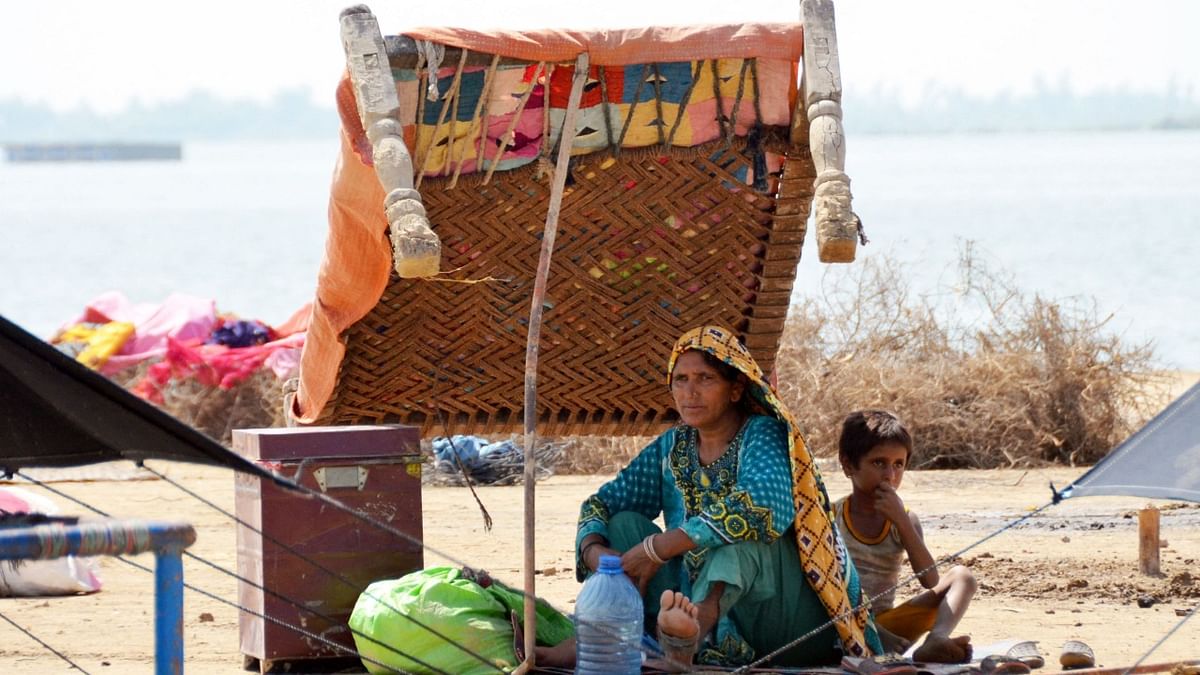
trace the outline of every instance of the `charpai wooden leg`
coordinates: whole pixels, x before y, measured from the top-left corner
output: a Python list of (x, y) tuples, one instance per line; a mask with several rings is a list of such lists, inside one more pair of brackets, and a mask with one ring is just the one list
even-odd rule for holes
[(403, 139), (403, 128), (398, 116), (399, 102), (382, 35), (375, 17), (366, 6), (356, 5), (343, 11), (341, 17), (341, 31), (348, 69), (363, 127), (372, 146), (372, 157), (377, 176), (386, 194), (384, 206), (387, 214), (395, 268), (401, 278), (429, 277), (438, 274), (441, 254), (440, 240), (432, 230), (418, 191), (414, 187), (412, 158)]
[(817, 174), (814, 184), (814, 209), (819, 258), (823, 262), (852, 262), (855, 258), (860, 221), (851, 208), (850, 179), (845, 173), (845, 136), (842, 121), (840, 71), (832, 0), (805, 0), (800, 4), (804, 31), (804, 84), (801, 98), (795, 114), (799, 117), (802, 109), (809, 122), (809, 142)]

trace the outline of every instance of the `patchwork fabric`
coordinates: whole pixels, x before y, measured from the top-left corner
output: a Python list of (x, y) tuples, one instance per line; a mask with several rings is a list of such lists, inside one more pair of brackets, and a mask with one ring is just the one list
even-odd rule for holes
[[(726, 58), (692, 61), (603, 66), (590, 66), (577, 117), (573, 156), (608, 149), (647, 147), (655, 144), (691, 147), (724, 137), (745, 136), (766, 125), (781, 126), (791, 123), (788, 93), (794, 89), (794, 64), (784, 59)], [(544, 63), (499, 65), (491, 66), (439, 67), (431, 87), (426, 66), (392, 71), (401, 105), (399, 112), (418, 176), (463, 175), (482, 171), (509, 170), (549, 156), (561, 133), (575, 66)], [(766, 162), (777, 167), (782, 159), (772, 153)]]

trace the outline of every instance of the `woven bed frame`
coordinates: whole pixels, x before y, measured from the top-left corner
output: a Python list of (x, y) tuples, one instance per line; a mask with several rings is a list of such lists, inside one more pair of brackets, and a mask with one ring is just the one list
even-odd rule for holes
[[(822, 185), (843, 189), (840, 107), (834, 42), (832, 78), (816, 89), (810, 73), (789, 127), (765, 127), (748, 137), (726, 137), (691, 148), (657, 146), (572, 156), (542, 311), (537, 378), (537, 429), (539, 434), (628, 436), (656, 434), (675, 420), (663, 370), (675, 338), (691, 327), (710, 322), (736, 329), (766, 373), (773, 369), (810, 214)], [(423, 435), (521, 433), (526, 345), (535, 272), (551, 194), (550, 166), (537, 162), (509, 171), (420, 179), (418, 196), (430, 224), (440, 252), (441, 275), (433, 279), (392, 276), (375, 308), (341, 335), (346, 347), (332, 396), (316, 421), (330, 425), (398, 423), (420, 426)], [(846, 189), (818, 221), (823, 260), (852, 261), (856, 232)], [(388, 37), (391, 67), (412, 66), (412, 42)], [(746, 185), (746, 169), (760, 173), (766, 151), (783, 155), (782, 169)], [(806, 43), (821, 32), (823, 2), (806, 2)], [(358, 101), (365, 129), (375, 123), (364, 95)], [(406, 190), (414, 185), (392, 184), (380, 169), (385, 191)], [(370, 85), (351, 67), (359, 91)]]

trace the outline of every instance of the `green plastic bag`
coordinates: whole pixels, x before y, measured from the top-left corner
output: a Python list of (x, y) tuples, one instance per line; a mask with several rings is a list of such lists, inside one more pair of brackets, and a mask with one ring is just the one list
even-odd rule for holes
[[(435, 567), (411, 573), (399, 579), (378, 581), (370, 585), (359, 597), (349, 620), (358, 652), (365, 657), (363, 663), (371, 674), (392, 672), (371, 661), (376, 661), (398, 670), (421, 674), (441, 671), (466, 675), (508, 671), (519, 665), (513, 649), (513, 632), (508, 613), (514, 610), (523, 618), (523, 596), (497, 582), (486, 588), (463, 576), (457, 568)], [(540, 601), (537, 606), (537, 640), (539, 644), (553, 645), (575, 634), (571, 620)]]

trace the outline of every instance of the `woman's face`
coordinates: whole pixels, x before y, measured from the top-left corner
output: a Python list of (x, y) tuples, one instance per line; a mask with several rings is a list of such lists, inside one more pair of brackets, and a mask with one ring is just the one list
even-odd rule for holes
[(701, 352), (693, 351), (684, 352), (676, 361), (671, 379), (671, 390), (675, 405), (684, 424), (702, 429), (713, 425), (736, 413), (734, 405), (744, 393), (743, 382), (732, 382), (723, 378), (720, 372), (706, 361)]

